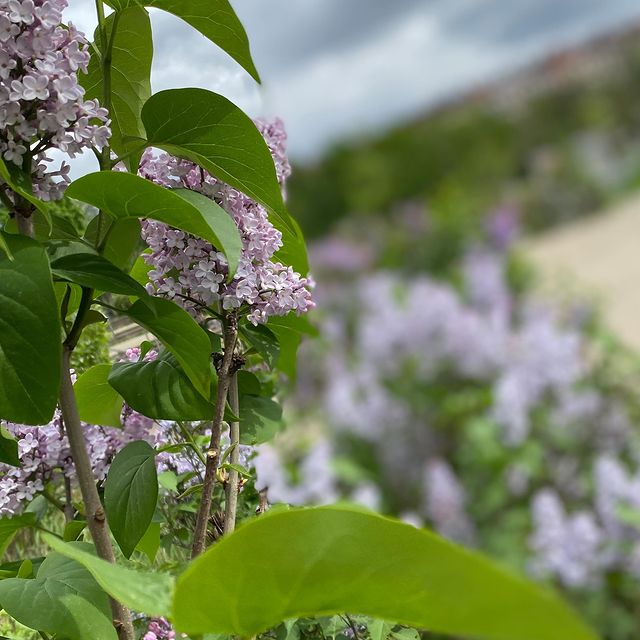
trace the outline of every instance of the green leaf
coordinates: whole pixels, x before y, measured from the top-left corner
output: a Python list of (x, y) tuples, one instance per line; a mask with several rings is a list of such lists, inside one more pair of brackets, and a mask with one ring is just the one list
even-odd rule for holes
[(149, 526), (137, 545), (136, 549), (147, 556), (149, 562), (153, 563), (160, 545), (160, 523), (155, 522), (151, 522)]
[(18, 194), (36, 208), (41, 213), (45, 220), (49, 231), (51, 230), (52, 222), (51, 213), (47, 204), (33, 195), (33, 193), (30, 175), (18, 167), (12, 162), (6, 162), (0, 157), (0, 176), (14, 192)]
[(16, 467), (20, 467), (21, 466), (18, 454), (18, 445), (16, 440), (4, 426), (0, 426), (0, 462)]
[(6, 255), (0, 254), (0, 364), (0, 417), (9, 421), (26, 424), (44, 424), (50, 421), (56, 406), (60, 381), (61, 357), (61, 330), (58, 309), (48, 260), (44, 248), (31, 238), (6, 234), (4, 238), (14, 258), (10, 260)]
[(9, 260), (13, 261), (13, 255), (10, 250), (8, 245), (5, 240), (3, 235), (1, 233), (0, 236), (0, 249), (5, 255)]
[(155, 335), (174, 356), (199, 393), (206, 399), (210, 398), (211, 367), (210, 341), (207, 334), (187, 312), (176, 304), (168, 300), (149, 296), (144, 302), (138, 300), (125, 313), (149, 332)]
[(117, 220), (111, 222), (106, 241), (102, 250), (102, 255), (123, 271), (129, 273), (138, 257), (145, 246), (144, 242), (141, 237), (141, 232), (140, 221), (135, 218), (126, 218)]
[(158, 494), (158, 484), (154, 449), (147, 442), (140, 440), (129, 443), (117, 454), (111, 465), (106, 479), (104, 495), (106, 512), (110, 528), (124, 555), (129, 558), (149, 527), (156, 509)]
[(260, 354), (271, 370), (275, 366), (279, 358), (280, 350), (278, 339), (274, 332), (270, 328), (265, 325), (259, 325), (255, 326), (249, 323), (241, 328), (242, 334), (256, 351)]
[(78, 520), (73, 520), (67, 523), (66, 523), (63, 534), (63, 540), (66, 542), (72, 542), (77, 540), (80, 535), (87, 525), (86, 521)]
[(91, 574), (102, 588), (111, 596), (133, 610), (152, 616), (170, 617), (172, 599), (174, 588), (174, 580), (172, 576), (162, 573), (138, 572), (122, 566), (109, 563), (87, 552), (75, 545), (68, 544), (49, 534), (43, 534), (43, 539), (56, 551), (82, 564)]
[(78, 410), (81, 420), (91, 424), (121, 428), (121, 415), (123, 404), (123, 399), (109, 383), (108, 378), (111, 371), (111, 364), (99, 364), (89, 369), (78, 378), (74, 387)]
[(143, 107), (142, 116), (150, 145), (195, 162), (214, 175), (265, 206), (270, 212), (270, 221), (283, 233), (283, 242), (287, 252), (287, 263), (303, 273), (307, 271), (306, 253), (299, 228), (286, 210), (271, 154), (262, 136), (249, 117), (226, 98), (203, 89), (171, 89), (154, 94)]
[(240, 440), (241, 444), (255, 445), (269, 441), (283, 428), (282, 411), (281, 405), (269, 398), (247, 395), (240, 397)]
[(145, 286), (150, 280), (148, 275), (149, 271), (153, 269), (153, 267), (145, 262), (142, 256), (139, 256), (136, 260), (130, 273), (131, 277), (143, 286)]
[(242, 24), (233, 10), (228, 0), (108, 0), (109, 4), (116, 9), (122, 10), (123, 8), (138, 5), (157, 8), (173, 14), (182, 19), (196, 29), (204, 36), (221, 48), (235, 60), (259, 83), (260, 79), (251, 57), (249, 41)]
[(52, 273), (58, 278), (69, 281), (82, 286), (116, 294), (136, 296), (146, 298), (148, 295), (144, 287), (105, 258), (99, 255), (88, 253), (76, 253), (59, 257), (51, 263)]
[[(0, 600), (5, 611), (23, 625), (73, 640), (117, 640), (117, 634), (111, 621), (110, 609), (107, 596), (87, 570), (76, 562), (57, 553), (52, 553), (42, 562), (35, 579), (10, 578), (0, 581)], [(80, 549), (89, 546), (82, 543), (72, 543)]]
[[(152, 419), (185, 421), (210, 420), (214, 413), (214, 404), (201, 395), (195, 388), (175, 358), (169, 352), (161, 351), (157, 359), (148, 362), (124, 363), (115, 363), (109, 377), (109, 383), (126, 401), (131, 408)], [(208, 398), (214, 398), (215, 387), (213, 385)]]
[(86, 175), (73, 182), (67, 189), (67, 195), (92, 205), (107, 213), (117, 220), (129, 218), (150, 218), (160, 221), (206, 240), (225, 254), (233, 272), (237, 266), (242, 245), (238, 229), (230, 215), (212, 200), (199, 194), (182, 189), (172, 190), (157, 185), (150, 181), (130, 173), (103, 171)]
[(2, 555), (18, 530), (23, 528), (35, 526), (37, 519), (36, 513), (30, 512), (26, 512), (21, 515), (8, 518), (0, 518), (0, 555)]
[[(120, 155), (128, 149), (125, 136), (145, 136), (140, 116), (142, 106), (151, 95), (150, 77), (153, 54), (153, 46), (151, 26), (148, 14), (144, 7), (133, 7), (117, 13), (117, 22), (111, 55), (111, 103), (109, 111), (112, 134), (110, 145)], [(98, 99), (102, 106), (104, 102), (103, 74), (101, 58), (106, 51), (99, 28), (95, 31), (95, 42), (98, 52), (92, 49), (87, 76), (78, 76), (85, 89), (85, 98)], [(104, 20), (108, 39), (112, 37), (116, 14), (111, 14)]]
[(302, 339), (305, 335), (314, 336), (318, 335), (317, 329), (311, 325), (308, 319), (304, 316), (298, 316), (293, 313), (291, 313), (286, 316), (282, 317), (275, 316), (270, 319), (266, 326), (274, 333), (278, 340), (279, 346), (279, 357), (277, 361), (277, 368), (287, 375), (291, 379), (295, 381), (297, 365), (297, 352)]
[(209, 632), (252, 636), (289, 618), (351, 612), (392, 620), (434, 632), (495, 640), (596, 640), (596, 635), (554, 594), (508, 573), (481, 557), (423, 530), (361, 510), (327, 507), (282, 512), (257, 518), (226, 537), (193, 562), (178, 579), (174, 601), (173, 620), (178, 630), (194, 635)]

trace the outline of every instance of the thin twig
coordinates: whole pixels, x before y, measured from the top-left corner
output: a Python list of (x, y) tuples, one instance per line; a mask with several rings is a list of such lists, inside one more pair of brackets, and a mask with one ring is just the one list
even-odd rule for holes
[[(232, 466), (229, 471), (229, 475), (225, 490), (226, 500), (225, 507), (224, 534), (232, 533), (235, 529), (240, 478), (237, 470)], [(239, 465), (240, 443), (240, 426), (239, 422), (235, 421), (230, 423), (230, 445), (231, 449), (230, 458), (231, 465)], [(231, 377), (229, 392), (229, 402), (231, 410), (237, 417), (239, 414), (239, 399), (237, 374), (235, 371)]]
[(220, 447), (221, 431), (228, 391), (231, 380), (231, 370), (237, 338), (237, 315), (229, 314), (223, 322), (224, 328), (223, 337), (224, 353), (218, 367), (218, 383), (215, 408), (212, 424), (210, 445), (206, 455), (206, 468), (201, 497), (197, 515), (192, 548), (192, 557), (196, 557), (205, 550), (207, 535), (207, 530), (220, 455)]

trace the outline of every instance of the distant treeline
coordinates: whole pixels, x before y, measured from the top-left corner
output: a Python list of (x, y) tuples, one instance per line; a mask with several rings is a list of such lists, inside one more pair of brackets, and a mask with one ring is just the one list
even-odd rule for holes
[(428, 201), (430, 208), (456, 208), (458, 216), (476, 216), (502, 203), (519, 206), (526, 229), (536, 230), (598, 210), (610, 198), (634, 185), (640, 172), (640, 48), (635, 37), (618, 41), (614, 52), (607, 51), (607, 63), (598, 65), (598, 52), (593, 53), (593, 69), (522, 101), (510, 104), (500, 97), (512, 82), (522, 82), (522, 77), (508, 80), (478, 98), (477, 94), (455, 105), (365, 141), (337, 146), (316, 166), (296, 167), (289, 185), (289, 205), (310, 237), (323, 235), (345, 215), (365, 215), (388, 212), (402, 201)]

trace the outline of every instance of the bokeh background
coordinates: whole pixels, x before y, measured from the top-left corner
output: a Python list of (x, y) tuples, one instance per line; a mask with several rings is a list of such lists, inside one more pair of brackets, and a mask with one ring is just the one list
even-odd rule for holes
[[(154, 13), (154, 35), (159, 43), (153, 78), (155, 90), (171, 86), (203, 86), (226, 95), (255, 116), (282, 117), (287, 126), (293, 174), (288, 184), (288, 202), (309, 240), (318, 306), (313, 319), (321, 337), (304, 345), (287, 404), (288, 428), (272, 445), (263, 445), (255, 461), (259, 486), (268, 486), (270, 501), (304, 504), (350, 500), (440, 532), (562, 590), (609, 640), (640, 638), (640, 402), (640, 191), (640, 5), (633, 0), (514, 0), (349, 0), (234, 0), (247, 29), (264, 83), (259, 89), (220, 52), (177, 23)], [(90, 2), (71, 16), (84, 29), (92, 31)], [(77, 175), (91, 168), (91, 158), (80, 158), (73, 167)], [(131, 338), (118, 328), (111, 349)]]

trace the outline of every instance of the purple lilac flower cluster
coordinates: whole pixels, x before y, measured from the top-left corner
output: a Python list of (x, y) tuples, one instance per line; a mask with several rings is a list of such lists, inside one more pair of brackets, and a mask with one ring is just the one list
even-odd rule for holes
[(175, 632), (168, 621), (163, 618), (158, 618), (151, 621), (147, 631), (141, 640), (173, 640), (177, 637)]
[[(4, 428), (17, 440), (20, 468), (0, 463), (0, 516), (18, 514), (49, 483), (61, 480), (63, 476), (73, 480), (75, 474), (69, 445), (60, 411), (56, 411), (50, 423), (40, 426), (30, 426), (0, 421), (0, 427)], [(155, 422), (125, 405), (121, 415), (122, 429), (83, 423), (83, 430), (94, 475), (97, 480), (103, 480), (115, 455), (128, 443), (137, 440), (144, 440), (153, 446), (161, 446), (171, 442), (174, 424), (167, 422)], [(182, 455), (161, 454), (158, 458), (159, 471), (171, 469), (179, 473), (193, 470), (193, 461)], [(140, 358), (140, 349), (135, 348), (127, 351), (125, 358), (133, 363)], [(155, 352), (151, 351), (144, 357), (148, 360), (156, 356)]]
[[(147, 150), (143, 156), (139, 172), (141, 176), (168, 188), (188, 188), (212, 198), (230, 214), (239, 228), (243, 246), (238, 269), (232, 281), (227, 283), (228, 266), (223, 254), (209, 243), (154, 221), (143, 222), (143, 237), (152, 251), (144, 257), (152, 269), (149, 273), (151, 283), (148, 287), (151, 293), (170, 297), (190, 311), (197, 312), (193, 299), (206, 305), (219, 304), (225, 309), (247, 309), (249, 320), (255, 324), (266, 322), (270, 316), (281, 316), (293, 311), (299, 314), (305, 313), (314, 306), (311, 296), (312, 281), (273, 259), (282, 244), (282, 234), (269, 222), (265, 208), (231, 187), (220, 181), (193, 163), (165, 154), (156, 155), (152, 150)], [(272, 153), (279, 181), (283, 188), (290, 171), (285, 151), (286, 136), (281, 120), (272, 123), (256, 122)]]
[(67, 6), (66, 0), (0, 0), (0, 155), (4, 160), (22, 167), (24, 158), (30, 158), (34, 192), (42, 200), (60, 199), (68, 181), (69, 166), (63, 162), (58, 170), (51, 170), (48, 165), (52, 162), (46, 152), (56, 149), (72, 157), (88, 148), (103, 149), (110, 136), (108, 113), (94, 100), (84, 100), (84, 89), (78, 84), (78, 72), (86, 72), (90, 57), (86, 38), (71, 24), (62, 25), (62, 12)]

